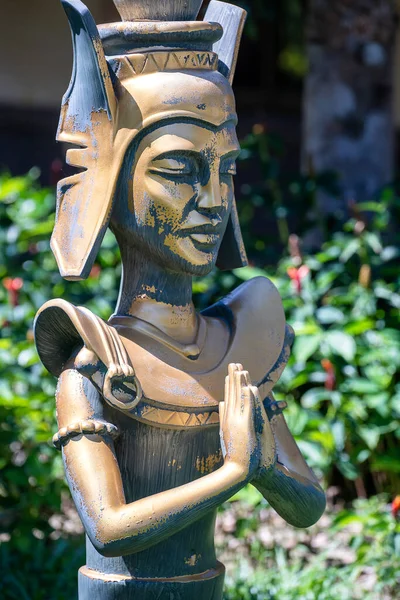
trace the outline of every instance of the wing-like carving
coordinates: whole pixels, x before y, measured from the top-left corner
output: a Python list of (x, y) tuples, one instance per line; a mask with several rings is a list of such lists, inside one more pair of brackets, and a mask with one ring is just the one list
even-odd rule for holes
[(224, 33), (222, 37), (212, 48), (219, 55), (219, 70), (223, 75), (227, 77), (231, 84), (233, 80), (235, 71), (240, 42), (244, 26), (247, 12), (239, 7), (217, 0), (211, 0), (205, 15), (204, 20), (210, 22), (217, 22), (223, 27)]
[(115, 127), (114, 120), (116, 109), (116, 99), (107, 63), (97, 28), (92, 16), (86, 6), (79, 0), (61, 0), (71, 27), (74, 54), (73, 69), (71, 81), (62, 103), (57, 140), (77, 145), (79, 148), (68, 150), (67, 155), (68, 164), (78, 167), (83, 171), (59, 182), (57, 202), (57, 217), (52, 239), (52, 248), (55, 255), (62, 275), (67, 278), (76, 279), (87, 277), (91, 269), (92, 263), (107, 227), (111, 207), (112, 193), (104, 176), (109, 170), (109, 165), (112, 159)]

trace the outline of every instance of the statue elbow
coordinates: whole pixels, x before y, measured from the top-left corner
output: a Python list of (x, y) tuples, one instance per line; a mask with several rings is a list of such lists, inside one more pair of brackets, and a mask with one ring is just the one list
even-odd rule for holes
[(290, 524), (298, 528), (307, 528), (316, 524), (323, 514), (326, 508), (326, 497), (324, 491), (318, 485), (318, 489), (314, 489), (309, 497), (304, 499), (302, 503), (294, 513), (290, 520)]
[(94, 547), (99, 554), (104, 557), (109, 558), (114, 558), (122, 555), (121, 551), (118, 548), (118, 546), (114, 540), (106, 541), (102, 541), (96, 538), (91, 540)]
[(108, 558), (114, 558), (122, 555), (121, 548), (121, 540), (117, 540), (111, 529), (113, 529), (104, 527), (99, 528), (85, 527), (87, 535), (92, 545), (101, 556)]
[(307, 528), (312, 526), (320, 519), (326, 508), (326, 498), (324, 492), (318, 483), (310, 482), (306, 485), (300, 484), (295, 480), (288, 477), (280, 473), (273, 472), (270, 478), (268, 487), (264, 486), (256, 485), (271, 506), (287, 523), (297, 528)]
[[(85, 528), (88, 536), (95, 550), (102, 556), (108, 558), (113, 558), (136, 553), (148, 547), (151, 536), (144, 536), (141, 531), (131, 527), (124, 529), (114, 523), (111, 518), (106, 520), (104, 515), (102, 521), (96, 528)], [(126, 535), (127, 529), (131, 535)]]

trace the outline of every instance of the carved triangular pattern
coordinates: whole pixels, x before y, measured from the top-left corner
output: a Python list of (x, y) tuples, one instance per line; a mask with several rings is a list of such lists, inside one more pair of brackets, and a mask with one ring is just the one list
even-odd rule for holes
[(179, 70), (181, 67), (181, 65), (176, 54), (172, 52), (172, 53), (169, 54), (167, 62), (166, 67), (171, 70)]
[[(149, 56), (152, 60), (158, 71), (164, 71), (168, 61), (168, 56), (169, 55), (164, 52), (159, 52), (161, 53), (151, 53)], [(148, 61), (148, 65), (150, 66), (150, 64)]]
[(136, 74), (140, 74), (144, 71), (148, 61), (148, 55), (146, 54), (135, 54), (130, 56), (128, 60), (131, 66), (135, 73)]

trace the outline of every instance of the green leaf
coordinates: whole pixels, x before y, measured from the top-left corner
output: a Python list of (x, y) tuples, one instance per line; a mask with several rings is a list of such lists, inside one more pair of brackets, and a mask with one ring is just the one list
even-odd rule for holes
[(365, 202), (357, 203), (356, 207), (357, 207), (358, 210), (368, 212), (384, 213), (387, 209), (385, 205), (381, 203), (375, 202), (369, 201), (371, 202)]
[(367, 331), (372, 330), (376, 328), (376, 322), (372, 319), (364, 319), (356, 321), (347, 324), (344, 328), (344, 332), (351, 336), (359, 335)]
[(400, 451), (395, 454), (390, 455), (388, 454), (379, 456), (374, 459), (371, 465), (371, 470), (375, 472), (380, 472), (378, 471), (400, 474)]
[(364, 238), (367, 243), (370, 247), (376, 254), (380, 254), (382, 250), (382, 245), (380, 240), (377, 234), (372, 232), (365, 232), (364, 234)]
[(379, 428), (375, 427), (370, 427), (372, 426), (366, 427), (358, 427), (358, 432), (360, 436), (365, 442), (370, 450), (375, 450), (379, 442), (381, 434)]
[(359, 251), (360, 247), (360, 240), (358, 239), (354, 239), (348, 243), (345, 248), (340, 257), (340, 261), (345, 264), (353, 255)]
[(303, 395), (301, 399), (302, 406), (305, 408), (313, 408), (318, 405), (323, 401), (330, 400), (332, 392), (323, 388), (312, 388)]
[(326, 333), (325, 340), (332, 353), (336, 354), (340, 356), (348, 362), (352, 362), (355, 357), (357, 348), (355, 340), (349, 335), (341, 331), (330, 330)]
[(293, 348), (293, 355), (297, 362), (306, 362), (319, 348), (321, 340), (321, 334), (317, 334), (315, 335), (305, 335), (297, 336), (294, 343)]
[(354, 480), (359, 476), (359, 472), (356, 466), (351, 463), (348, 459), (343, 460), (340, 456), (336, 463), (338, 468), (342, 473), (346, 479)]
[(331, 306), (323, 306), (317, 310), (316, 315), (317, 319), (320, 323), (325, 324), (341, 323), (345, 320), (345, 316), (343, 311)]
[(299, 447), (301, 451), (313, 465), (324, 463), (324, 454), (322, 449), (320, 445), (309, 441), (303, 440), (298, 440), (297, 442)]
[(267, 277), (267, 273), (262, 269), (254, 267), (246, 266), (248, 267), (244, 267), (236, 269), (232, 272), (242, 281), (247, 281), (259, 276), (263, 277)]
[(382, 390), (379, 385), (364, 378), (351, 378), (343, 384), (344, 391), (357, 393), (358, 394), (376, 394)]

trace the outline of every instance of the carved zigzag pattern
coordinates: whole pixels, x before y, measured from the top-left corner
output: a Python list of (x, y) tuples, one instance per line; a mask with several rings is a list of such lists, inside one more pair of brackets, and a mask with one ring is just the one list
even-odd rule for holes
[(169, 52), (162, 51), (158, 52), (152, 52), (140, 54), (134, 54), (122, 57), (122, 61), (130, 72), (130, 76), (134, 76), (153, 72), (190, 70), (194, 69), (201, 70), (216, 70), (218, 62), (216, 53), (210, 52), (180, 51)]
[(140, 419), (161, 425), (175, 426), (180, 427), (199, 427), (209, 425), (215, 425), (219, 423), (219, 416), (216, 411), (197, 414), (166, 410), (155, 408), (156, 407), (147, 406), (142, 412), (141, 410)]

